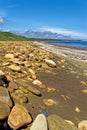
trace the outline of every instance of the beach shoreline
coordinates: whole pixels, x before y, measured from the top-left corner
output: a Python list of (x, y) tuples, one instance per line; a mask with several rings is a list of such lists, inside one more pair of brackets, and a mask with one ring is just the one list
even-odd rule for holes
[(37, 41), (33, 42), (33, 43), (41, 48), (51, 52), (54, 53), (62, 55), (66, 57), (68, 56), (68, 57), (80, 60), (86, 62), (87, 62), (87, 50), (83, 48), (78, 48), (65, 46), (57, 45), (49, 44), (46, 42), (40, 42)]

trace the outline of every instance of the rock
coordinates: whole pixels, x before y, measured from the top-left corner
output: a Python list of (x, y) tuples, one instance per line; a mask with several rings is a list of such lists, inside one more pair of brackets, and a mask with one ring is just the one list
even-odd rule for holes
[(87, 93), (87, 89), (83, 89), (82, 91), (83, 93)]
[(0, 86), (2, 86), (7, 87), (8, 83), (8, 81), (6, 77), (5, 76), (1, 78), (0, 79)]
[(39, 86), (43, 85), (42, 84), (42, 82), (37, 79), (33, 81), (33, 84)]
[(20, 86), (19, 89), (20, 90), (24, 93), (27, 94), (30, 92), (25, 88)]
[(56, 90), (56, 89), (51, 87), (47, 87), (47, 92), (55, 92)]
[(33, 87), (27, 83), (26, 83), (20, 81), (16, 82), (21, 86), (22, 86), (32, 93), (38, 96), (41, 96), (41, 92), (37, 89)]
[(11, 81), (11, 83), (10, 81), (7, 89), (10, 91), (8, 92), (12, 92), (17, 89), (18, 89), (18, 87), (17, 83)]
[(38, 114), (32, 125), (30, 129), (31, 130), (48, 130), (47, 126), (47, 122), (46, 118), (43, 114), (39, 114), (39, 116)]
[(79, 130), (87, 130), (87, 120), (82, 120), (84, 121), (81, 121), (78, 125)]
[(34, 71), (31, 69), (29, 69), (29, 73), (30, 73), (32, 79), (36, 79), (36, 75)]
[(87, 83), (84, 81), (80, 81), (80, 82), (82, 85), (87, 87)]
[(46, 88), (46, 87), (42, 82), (37, 79), (33, 81), (33, 84), (39, 87), (40, 88)]
[(0, 71), (0, 78), (2, 78), (6, 75), (5, 74), (1, 69)]
[(28, 99), (25, 95), (21, 90), (16, 90), (15, 92), (11, 94), (12, 97), (14, 102), (21, 103), (19, 104), (26, 103), (28, 102)]
[(56, 63), (52, 60), (46, 59), (44, 59), (45, 63), (49, 66), (54, 68), (55, 66), (56, 68)]
[(8, 67), (8, 68), (14, 71), (18, 72), (22, 71), (21, 70), (20, 66), (15, 65), (11, 65), (9, 66)]
[(0, 101), (6, 104), (11, 107), (13, 106), (11, 105), (13, 105), (9, 94), (7, 88), (1, 87), (0, 88)]
[(80, 112), (80, 108), (76, 107), (75, 110), (78, 114)]
[(78, 128), (76, 126), (72, 125), (71, 125), (67, 123), (60, 117), (54, 114), (52, 116), (51, 114), (48, 118), (48, 124), (49, 130), (78, 130)]
[(5, 55), (5, 58), (8, 59), (13, 59), (14, 58), (14, 54), (11, 54), (9, 53)]
[(23, 106), (18, 104), (16, 104), (12, 109), (12, 110), (8, 118), (8, 122), (9, 126), (13, 129), (17, 129), (23, 126), (32, 122), (32, 118), (31, 117), (28, 113), (27, 109)]
[(0, 120), (2, 120), (8, 117), (8, 116), (10, 112), (10, 107), (6, 104), (0, 101)]
[(47, 118), (49, 116), (49, 112), (48, 111), (44, 109), (45, 110), (41, 109), (37, 111), (40, 113), (38, 114), (44, 114)]
[(58, 103), (52, 99), (43, 99), (44, 104), (48, 106), (51, 106), (59, 104)]
[(71, 121), (69, 120), (65, 120), (65, 122), (71, 125), (76, 125)]

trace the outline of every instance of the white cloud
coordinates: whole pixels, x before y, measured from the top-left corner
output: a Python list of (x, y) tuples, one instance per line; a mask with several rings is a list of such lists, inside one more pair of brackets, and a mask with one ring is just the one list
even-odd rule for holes
[(5, 22), (4, 18), (0, 18), (0, 24), (3, 24)]
[(61, 34), (66, 36), (70, 36), (76, 38), (78, 38), (87, 39), (87, 33), (83, 33), (67, 30), (69, 29), (57, 28), (52, 27), (44, 26), (46, 27), (41, 27), (40, 30), (43, 31), (49, 31), (53, 33), (56, 33)]

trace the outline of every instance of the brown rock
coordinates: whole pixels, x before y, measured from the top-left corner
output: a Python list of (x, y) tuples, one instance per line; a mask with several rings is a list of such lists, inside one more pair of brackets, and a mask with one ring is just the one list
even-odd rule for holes
[(18, 89), (18, 87), (17, 83), (13, 82), (9, 82), (8, 88), (9, 92), (13, 92), (14, 90)]
[(9, 53), (5, 55), (5, 58), (8, 59), (13, 59), (14, 58), (14, 54)]
[(6, 104), (0, 101), (0, 120), (7, 118), (10, 112), (10, 107)]
[(13, 129), (17, 129), (27, 124), (31, 123), (32, 119), (30, 115), (28, 113), (27, 109), (21, 105), (17, 104), (13, 107), (13, 108), (8, 118), (8, 122), (9, 126)]
[(11, 107), (12, 107), (12, 102), (9, 94), (7, 89), (3, 87), (0, 87), (0, 101), (6, 104)]
[(0, 71), (0, 78), (3, 78), (5, 75), (3, 71), (1, 69)]
[(30, 73), (32, 79), (36, 79), (36, 75), (34, 71), (31, 69), (29, 69), (29, 73)]
[(18, 72), (22, 71), (21, 70), (20, 66), (15, 65), (11, 65), (9, 66), (8, 67), (8, 68), (14, 71)]

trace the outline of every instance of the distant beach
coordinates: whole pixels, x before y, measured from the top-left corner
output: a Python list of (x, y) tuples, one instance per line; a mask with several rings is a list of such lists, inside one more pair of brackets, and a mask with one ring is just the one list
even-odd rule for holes
[(54, 53), (58, 54), (62, 54), (64, 56), (70, 56), (68, 57), (79, 59), (77, 60), (87, 61), (87, 49), (85, 48), (81, 48), (79, 47), (77, 48), (73, 46), (73, 47), (71, 46), (67, 46), (63, 44), (63, 46), (58, 44), (54, 44), (50, 43), (52, 44), (49, 43), (49, 44), (45, 42), (39, 42), (35, 41), (34, 44), (38, 45), (42, 48)]

